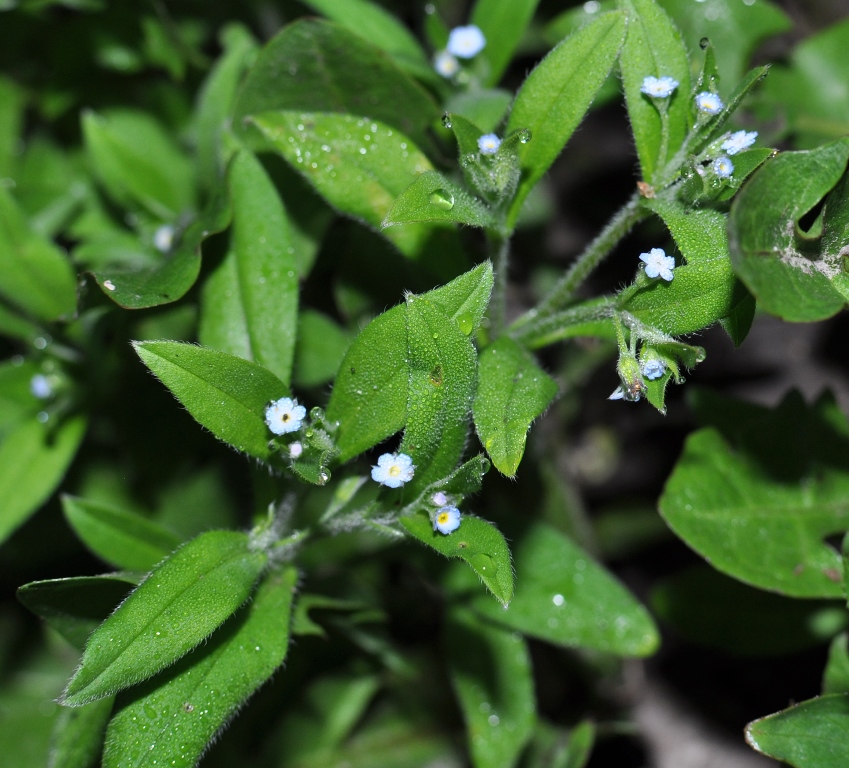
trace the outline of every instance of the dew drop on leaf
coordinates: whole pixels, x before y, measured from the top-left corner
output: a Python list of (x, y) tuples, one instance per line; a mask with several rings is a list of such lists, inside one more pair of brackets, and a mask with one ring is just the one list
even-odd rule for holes
[(430, 203), (434, 206), (442, 210), (451, 210), (454, 206), (454, 195), (447, 191), (442, 189), (435, 189), (430, 196)]
[(465, 335), (469, 335), (472, 331), (474, 327), (474, 317), (469, 313), (462, 313), (455, 319), (460, 329)]

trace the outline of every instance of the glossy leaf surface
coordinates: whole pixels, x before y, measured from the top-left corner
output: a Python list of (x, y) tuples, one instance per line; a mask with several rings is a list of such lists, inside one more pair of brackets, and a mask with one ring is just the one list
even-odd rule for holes
[(448, 661), (449, 673), (465, 719), (468, 745), (475, 768), (511, 768), (531, 735), (535, 719), (535, 703), (530, 653), (522, 636), (501, 628), (481, 622), (470, 612), (455, 609), (450, 615), (444, 630), (443, 643)]
[(531, 424), (548, 406), (556, 394), (557, 385), (518, 344), (508, 337), (502, 336), (480, 354), (478, 385), (473, 408), (475, 425), (479, 437), (495, 467), (505, 475), (513, 478), (524, 453), (526, 436)]
[(103, 697), (141, 681), (170, 665), (204, 640), (248, 598), (266, 562), (265, 554), (251, 551), (247, 535), (235, 532), (213, 531), (201, 535), (183, 546), (156, 568), (151, 574), (90, 637), (80, 665), (63, 693), (63, 704), (78, 706)]
[(265, 368), (237, 357), (196, 345), (176, 342), (135, 342), (134, 347), (140, 358), (186, 408), (196, 420), (219, 438), (237, 449), (263, 461), (271, 455), (268, 443), (272, 435), (264, 421), (266, 404), (289, 394), (286, 385)]
[(269, 574), (258, 587), (252, 601), (221, 627), (206, 644), (164, 673), (152, 679), (120, 700), (120, 709), (109, 725), (103, 762), (104, 768), (149, 767), (165, 764), (187, 768), (194, 766), (216, 734), (254, 692), (283, 663), (289, 644), (289, 619), (297, 574), (293, 567), (280, 572)]
[(435, 171), (428, 171), (418, 176), (413, 182), (394, 202), (382, 224), (383, 228), (419, 222), (443, 222), (458, 223), (483, 228), (494, 225), (495, 219), (487, 206), (455, 182)]

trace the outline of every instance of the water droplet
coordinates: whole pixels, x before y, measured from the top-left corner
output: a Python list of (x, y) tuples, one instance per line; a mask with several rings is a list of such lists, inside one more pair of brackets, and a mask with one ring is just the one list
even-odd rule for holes
[(704, 50), (705, 49), (710, 45), (710, 41), (708, 37), (702, 37), (699, 42), (699, 44), (700, 48)]
[(461, 331), (466, 335), (470, 335), (474, 327), (474, 316), (470, 313), (463, 313), (456, 318), (456, 321)]
[(495, 714), (490, 714), (487, 720), (490, 726), (494, 727), (499, 725), (501, 719)]
[(470, 560), (472, 567), (482, 575), (493, 577), (497, 571), (497, 567), (491, 557), (485, 554), (481, 553), (473, 556)]
[(449, 211), (454, 207), (454, 196), (449, 192), (441, 188), (433, 191), (430, 196), (430, 204), (442, 210)]
[(559, 607), (563, 605), (565, 600), (562, 594), (555, 594), (552, 599), (554, 605)]
[(527, 129), (522, 129), (519, 133), (518, 137), (521, 144), (525, 144), (529, 143), (532, 138), (532, 132)]
[(325, 485), (329, 481), (330, 477), (330, 473), (326, 471), (319, 472), (318, 481), (318, 485)]
[(443, 126), (447, 129), (452, 129), (452, 123), (451, 118), (449, 113), (444, 113), (442, 117), (442, 122)]

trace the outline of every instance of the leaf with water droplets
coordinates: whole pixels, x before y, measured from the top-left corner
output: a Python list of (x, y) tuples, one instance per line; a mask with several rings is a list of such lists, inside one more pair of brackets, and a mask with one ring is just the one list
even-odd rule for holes
[(203, 345), (262, 364), (288, 385), (290, 378), (295, 346), (298, 299), (298, 269), (291, 244), (287, 213), (273, 183), (255, 156), (242, 149), (232, 160), (228, 169), (228, 178), (233, 210), (233, 218), (229, 251), (208, 277), (203, 287), (199, 336)]
[[(658, 631), (647, 610), (603, 567), (563, 534), (543, 524), (536, 524), (527, 531), (517, 545), (515, 563), (517, 589), (509, 608), (501, 610), (488, 601), (473, 597), (471, 604), (474, 610), (491, 620), (534, 637), (565, 646), (590, 648), (626, 657), (651, 655), (660, 643)], [(449, 584), (455, 592), (470, 590), (470, 581), (462, 572), (449, 573)]]
[(444, 629), (443, 642), (449, 673), (465, 719), (468, 745), (475, 768), (512, 768), (533, 731), (536, 712), (530, 654), (525, 640), (520, 634), (480, 621), (478, 617), (466, 610), (457, 607), (449, 612)]
[(625, 37), (625, 18), (622, 12), (613, 12), (602, 16), (557, 45), (529, 75), (516, 96), (507, 126), (507, 131), (529, 129), (533, 139), (519, 148), (523, 175), (509, 213), (509, 222), (514, 225), (527, 194), (549, 168), (573, 133), (614, 64)]
[(495, 220), (489, 207), (457, 184), (436, 171), (429, 171), (420, 175), (394, 202), (383, 223), (383, 228), (415, 222), (454, 222), (482, 228), (495, 226)]
[(288, 387), (266, 368), (238, 357), (192, 344), (164, 341), (158, 342), (134, 342), (133, 346), (141, 359), (186, 408), (196, 420), (219, 438), (238, 450), (265, 461), (270, 455), (269, 441), (272, 436), (265, 422), (265, 408), (269, 402), (288, 395)]
[[(377, 229), (381, 227), (395, 201), (420, 174), (433, 169), (431, 163), (407, 136), (381, 122), (347, 115), (280, 111), (253, 115), (250, 119), (277, 152), (311, 183), (327, 202), (339, 211)], [(411, 224), (404, 227), (386, 229), (383, 233), (405, 255), (415, 257), (421, 255), (432, 230), (424, 224)]]
[(459, 528), (447, 536), (435, 530), (427, 514), (418, 513), (411, 516), (401, 518), (400, 523), (410, 535), (445, 556), (464, 560), (501, 604), (506, 606), (513, 596), (514, 582), (509, 548), (503, 536), (493, 524), (476, 517), (462, 516)]
[(188, 542), (160, 564), (150, 575), (91, 635), (79, 666), (63, 694), (62, 703), (69, 706), (79, 706), (114, 693), (149, 677), (176, 661), (205, 639), (248, 598), (268, 559), (263, 553), (252, 551), (247, 534), (225, 531), (210, 531)]
[(478, 384), (473, 409), (475, 425), (479, 437), (495, 467), (505, 475), (513, 477), (523, 456), (526, 438), (530, 425), (548, 406), (557, 392), (557, 385), (515, 341), (504, 335), (480, 354)]
[(280, 572), (271, 573), (260, 583), (252, 600), (215, 632), (206, 644), (163, 673), (153, 678), (119, 699), (117, 712), (108, 726), (103, 768), (151, 768), (162, 765), (192, 768), (218, 732), (247, 700), (283, 662), (289, 645), (289, 620), (298, 572), (290, 567)]

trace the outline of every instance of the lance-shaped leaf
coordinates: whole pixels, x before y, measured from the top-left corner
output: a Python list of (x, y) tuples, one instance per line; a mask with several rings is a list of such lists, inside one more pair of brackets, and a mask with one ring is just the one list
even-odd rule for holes
[(258, 587), (252, 601), (220, 628), (206, 644), (161, 675), (157, 676), (119, 700), (120, 708), (107, 729), (103, 768), (151, 768), (164, 764), (186, 768), (192, 768), (220, 730), (247, 700), (283, 662), (289, 645), (289, 620), (297, 576), (295, 568), (287, 568), (281, 572), (269, 574)]
[(558, 386), (515, 341), (505, 336), (500, 338), (481, 353), (479, 363), (478, 387), (473, 410), (477, 433), (495, 467), (505, 475), (513, 477), (523, 456), (527, 433), (532, 421), (546, 409), (556, 394)]
[(140, 577), (121, 573), (98, 576), (76, 577), (32, 582), (21, 586), (17, 592), (17, 599), (31, 611), (45, 621), (75, 647), (82, 651), (90, 634), (115, 608), (125, 598), (132, 587), (138, 584)]
[[(849, 157), (849, 137), (813, 150), (783, 153), (759, 169), (736, 197), (731, 210), (729, 226), (731, 253), (735, 271), (765, 310), (789, 321), (811, 321), (823, 319), (837, 313), (849, 299), (849, 279), (846, 275), (843, 254), (849, 232), (849, 178), (844, 173)], [(817, 206), (830, 190), (821, 217), (806, 233), (798, 224), (803, 216)]]
[[(685, 47), (678, 31), (662, 8), (653, 0), (622, 0), (621, 5), (628, 13), (628, 29), (620, 60), (620, 65), (628, 112), (644, 180), (651, 184), (682, 144), (689, 128), (690, 112), (690, 67)], [(657, 108), (652, 98), (640, 92), (646, 76), (672, 78), (679, 83), (674, 92)], [(666, 110), (666, 116), (662, 118), (660, 110)], [(664, 131), (667, 135), (663, 141)]]
[(105, 730), (113, 709), (114, 697), (109, 696), (81, 707), (62, 708), (54, 725), (51, 741), (50, 758), (47, 768), (92, 768), (101, 754)]
[(233, 159), (228, 170), (233, 219), (230, 250), (204, 285), (199, 338), (204, 345), (260, 363), (287, 384), (290, 380), (295, 347), (298, 298), (298, 270), (290, 240), (288, 216), (274, 185), (257, 159), (249, 151), (241, 150)]
[(422, 147), (428, 144), (427, 129), (439, 115), (437, 104), (429, 94), (377, 47), (360, 36), (330, 22), (308, 19), (289, 24), (263, 48), (242, 87), (235, 110), (234, 125), (239, 126), (246, 116), (274, 110), (294, 110), (360, 115), (383, 122), (411, 137)]
[(539, 0), (477, 0), (471, 13), (471, 22), (481, 29), (486, 40), (486, 46), (481, 54), (488, 66), (486, 83), (492, 85), (497, 84), (511, 60), (534, 14)]
[(849, 693), (849, 635), (845, 632), (834, 638), (830, 646), (828, 661), (823, 676), (822, 692), (826, 694), (839, 693)]
[[(648, 612), (612, 575), (572, 541), (554, 529), (542, 524), (536, 524), (525, 534), (516, 547), (516, 592), (508, 609), (502, 611), (489, 601), (472, 599), (472, 608), (490, 620), (531, 636), (564, 646), (590, 648), (625, 657), (640, 657), (652, 654), (659, 645), (659, 634)], [(453, 574), (452, 586), (463, 589), (467, 585)]]
[(0, 543), (4, 540), (33, 514), (50, 496), (62, 480), (75, 455), (84, 435), (87, 421), (81, 417), (74, 417), (64, 422), (54, 431), (34, 419), (25, 421), (5, 435), (0, 446)]
[(747, 724), (745, 731), (746, 741), (756, 750), (796, 768), (842, 768), (849, 763), (849, 694), (840, 693), (807, 700), (780, 712)]
[(456, 609), (449, 614), (444, 631), (443, 641), (452, 683), (460, 704), (466, 724), (467, 740), (475, 768), (512, 768), (533, 731), (535, 718), (535, 703), (531, 659), (525, 639), (520, 635), (482, 621), (466, 610)]
[(435, 304), (449, 317), (454, 320), (464, 335), (471, 336), (477, 331), (489, 303), (494, 281), (493, 271), (491, 262), (487, 261), (461, 275), (445, 285), (425, 293), (424, 297)]
[(527, 78), (515, 99), (507, 126), (507, 132), (527, 128), (531, 133), (531, 140), (519, 148), (523, 175), (509, 213), (509, 223), (514, 225), (526, 195), (548, 169), (575, 130), (613, 66), (625, 36), (625, 17), (621, 12), (606, 14), (557, 45)]
[(713, 407), (696, 406), (712, 427), (692, 433), (659, 501), (660, 511), (674, 532), (719, 570), (755, 586), (796, 597), (839, 597), (843, 596), (841, 555), (824, 541), (826, 537), (849, 528), (849, 443), (847, 423), (831, 399), (825, 397), (809, 409), (795, 392), (774, 411), (715, 398), (705, 401)]
[(104, 504), (66, 496), (62, 500), (65, 517), (75, 532), (90, 550), (107, 562), (121, 569), (144, 572), (148, 571), (176, 548), (181, 541), (175, 534), (159, 525), (138, 515)]
[(486, 229), (495, 225), (495, 219), (489, 207), (468, 192), (458, 184), (435, 171), (428, 171), (418, 176), (413, 182), (394, 202), (382, 224), (384, 228), (393, 226), (418, 222), (441, 222), (458, 223)]
[(400, 523), (410, 535), (447, 557), (463, 559), (503, 607), (508, 605), (513, 597), (514, 579), (509, 548), (503, 536), (493, 524), (476, 517), (462, 516), (459, 528), (447, 536), (435, 530), (427, 515), (419, 513), (408, 517), (401, 518)]
[(63, 252), (50, 241), (30, 229), (25, 216), (4, 186), (0, 191), (0, 296), (38, 319), (51, 321), (72, 315), (76, 308), (76, 278), (69, 261)]
[[(433, 169), (430, 162), (407, 136), (383, 123), (350, 115), (280, 111), (255, 115), (250, 119), (274, 148), (313, 185), (326, 201), (341, 213), (352, 217), (374, 228), (380, 228), (394, 201), (420, 174)], [(384, 234), (407, 256), (418, 256), (430, 233), (429, 228), (421, 224), (413, 224), (406, 227), (386, 230)]]
[(173, 253), (163, 256), (160, 264), (132, 269), (118, 266), (98, 268), (92, 274), (105, 294), (118, 305), (128, 309), (143, 309), (173, 302), (183, 297), (194, 284), (200, 272), (202, 242), (210, 235), (224, 230), (229, 225), (231, 213), (228, 196), (222, 194), (211, 200), (203, 214), (192, 223), (180, 237)]
[(79, 706), (111, 694), (143, 680), (170, 665), (204, 640), (248, 598), (266, 562), (266, 555), (252, 550), (247, 534), (226, 531), (210, 531), (187, 543), (155, 569), (150, 575), (90, 637), (80, 665), (63, 693), (63, 703), (70, 706)]
[(140, 358), (185, 407), (197, 421), (219, 438), (235, 448), (263, 461), (270, 456), (269, 441), (271, 435), (265, 423), (265, 408), (270, 401), (286, 396), (288, 392), (286, 385), (264, 367), (237, 357), (203, 347), (185, 343), (165, 342), (135, 342), (134, 347)]
[(351, 343), (351, 336), (335, 322), (325, 315), (313, 310), (305, 310), (299, 315), (298, 334), (294, 367), (294, 380), (297, 385), (305, 387), (314, 387), (330, 381), (338, 370), (342, 359)]

